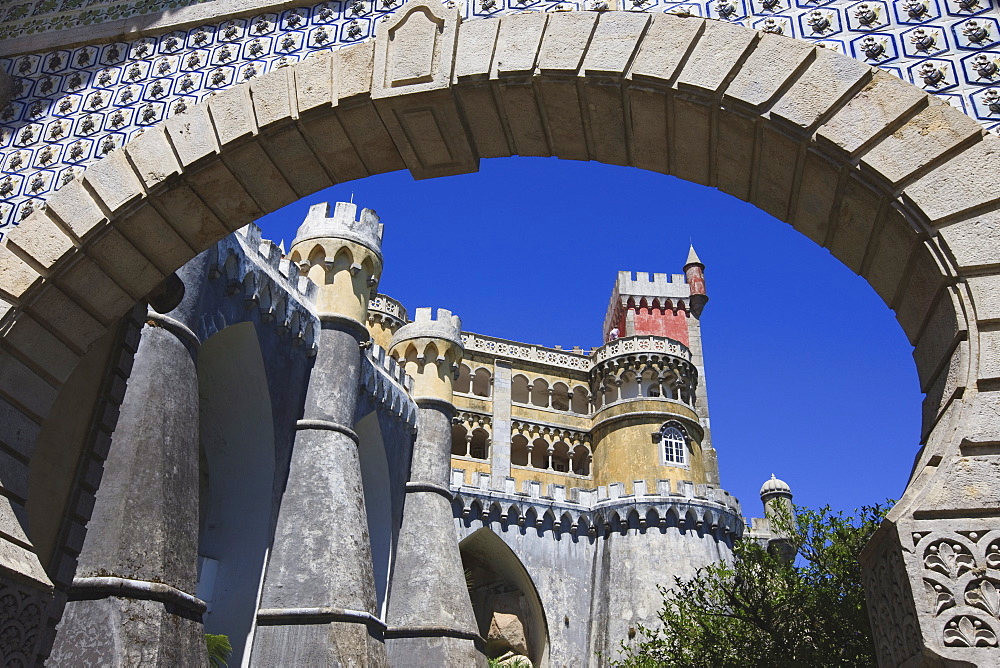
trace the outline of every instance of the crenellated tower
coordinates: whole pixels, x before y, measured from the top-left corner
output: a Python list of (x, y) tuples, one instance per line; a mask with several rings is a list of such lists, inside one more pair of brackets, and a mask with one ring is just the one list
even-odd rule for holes
[(461, 335), (461, 319), (447, 310), (439, 308), (436, 319), (430, 308), (417, 308), (414, 321), (399, 328), (392, 338), (390, 353), (413, 379), (412, 397), (419, 409), (403, 518), (399, 539), (394, 581), (389, 601), (386, 637), (389, 660), (395, 665), (434, 666), (486, 666), (482, 643), (467, 588), (462, 561), (452, 520), (452, 495), (449, 488), (450, 474), (451, 426), (455, 413), (453, 387), (464, 352)]
[(366, 323), (369, 301), (374, 295), (382, 268), (381, 244), (382, 226), (375, 212), (365, 208), (358, 218), (355, 204), (339, 202), (330, 217), (328, 204), (312, 205), (291, 246), (290, 259), (317, 287), (315, 303), (321, 326), (316, 358), (309, 381), (302, 417), (296, 424), (296, 435), (262, 589), (253, 650), (256, 665), (280, 665), (292, 662), (313, 665), (387, 665), (386, 650), (383, 640), (384, 624), (378, 617), (371, 542), (359, 450), (362, 441), (354, 427), (362, 372), (362, 346), (371, 345)]
[(362, 324), (366, 323), (369, 302), (377, 293), (377, 288), (382, 269), (381, 241), (384, 227), (375, 211), (365, 208), (357, 218), (357, 205), (347, 202), (337, 202), (331, 217), (328, 202), (312, 205), (290, 248), (289, 259), (298, 266), (301, 275), (307, 276), (320, 287), (315, 306), (322, 317), (345, 320)]

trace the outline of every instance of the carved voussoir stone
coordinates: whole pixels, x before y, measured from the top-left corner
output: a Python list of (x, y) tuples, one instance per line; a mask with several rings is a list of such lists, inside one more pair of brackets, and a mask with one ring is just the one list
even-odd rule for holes
[(374, 99), (407, 93), (449, 87), (454, 63), (458, 33), (459, 13), (457, 8), (450, 9), (437, 2), (414, 2), (409, 3), (389, 19), (378, 24), (371, 96)]

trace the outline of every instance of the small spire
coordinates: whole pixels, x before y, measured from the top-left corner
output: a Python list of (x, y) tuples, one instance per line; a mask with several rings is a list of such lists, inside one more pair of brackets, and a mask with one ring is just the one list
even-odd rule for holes
[(689, 251), (685, 265), (685, 267), (693, 264), (704, 265), (698, 256), (696, 252), (692, 243), (690, 246)]
[(278, 246), (280, 252), (282, 256), (283, 257), (286, 253), (286, 251), (284, 243), (284, 239), (281, 239)]

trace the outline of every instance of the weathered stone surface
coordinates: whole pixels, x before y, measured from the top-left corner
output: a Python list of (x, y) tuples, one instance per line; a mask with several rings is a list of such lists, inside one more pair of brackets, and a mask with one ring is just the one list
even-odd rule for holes
[[(914, 355), (922, 391), (925, 391), (932, 380), (949, 359), (952, 351), (960, 339), (967, 335), (967, 327), (958, 309), (959, 305), (954, 290), (950, 288), (942, 291), (933, 307), (932, 317), (914, 344)], [(911, 332), (907, 332), (908, 336), (912, 336)]]
[(549, 15), (545, 13), (524, 13), (504, 16), (500, 20), (500, 25), (493, 65), (494, 76), (522, 73), (529, 73), (534, 69), (544, 30)]
[(869, 66), (852, 59), (844, 58), (828, 49), (816, 49), (815, 58), (806, 70), (772, 107), (770, 112), (772, 117), (803, 129), (812, 128), (824, 118), (840, 100), (863, 83), (873, 72)]
[(671, 153), (671, 170), (673, 174), (685, 180), (704, 185), (709, 185), (710, 178), (711, 158), (712, 108), (708, 105), (694, 100), (676, 99), (673, 104), (672, 132), (674, 149)]
[(649, 81), (667, 83), (674, 78), (684, 58), (705, 26), (705, 21), (699, 18), (687, 17), (682, 19), (658, 14), (654, 14), (646, 34), (642, 41), (629, 74), (636, 82)]
[(516, 154), (523, 156), (548, 156), (552, 153), (548, 144), (545, 126), (538, 108), (538, 103), (533, 87), (529, 85), (514, 84), (500, 86), (500, 98)]
[(869, 241), (881, 213), (882, 199), (881, 195), (863, 185), (858, 179), (851, 177), (847, 181), (839, 201), (835, 222), (834, 235), (830, 245), (831, 252), (853, 271), (860, 274), (863, 261), (869, 251)]
[(624, 75), (627, 68), (639, 45), (640, 37), (651, 19), (649, 15), (642, 13), (607, 12), (599, 14), (598, 22), (589, 44), (582, 67), (582, 73), (590, 75)]
[(584, 87), (582, 95), (582, 108), (589, 112), (585, 124), (589, 131), (588, 135), (592, 139), (589, 158), (606, 164), (629, 165), (628, 138), (626, 133), (625, 110), (621, 90), (618, 86), (597, 84)]
[(115, 228), (158, 268), (161, 274), (166, 275), (178, 268), (190, 259), (195, 252), (149, 203), (135, 210), (127, 217), (116, 222)]
[[(945, 272), (937, 259), (933, 245), (925, 241), (917, 248), (909, 266), (909, 272), (896, 307), (896, 316), (911, 343), (919, 332), (928, 313), (939, 296), (938, 292), (947, 280)], [(948, 324), (953, 323), (954, 316), (941, 315)]]
[(487, 78), (491, 71), (493, 56), (500, 25), (500, 18), (490, 18), (464, 23), (458, 32), (458, 37), (454, 76), (455, 82), (475, 78)]
[(252, 137), (257, 131), (254, 115), (253, 105), (250, 98), (250, 88), (245, 85), (224, 90), (213, 95), (208, 98), (208, 105), (220, 147), (225, 148), (228, 144)]
[(974, 165), (981, 170), (990, 170), (1000, 159), (1000, 139), (993, 135), (985, 135), (983, 139), (916, 181), (905, 189), (906, 196), (923, 211), (933, 223), (941, 222), (953, 216), (986, 204), (995, 203), (998, 199), (998, 194), (993, 184), (995, 179), (990, 176), (991, 171), (981, 171), (976, 178), (968, 178), (970, 166)]
[[(371, 555), (357, 445), (345, 432), (322, 428), (325, 423), (346, 426), (353, 422), (361, 359), (355, 334), (329, 326), (323, 329), (303, 416), (311, 425), (298, 430), (264, 583), (260, 608), (272, 609), (334, 607), (376, 615)], [(271, 627), (255, 638), (254, 657), (264, 665), (282, 663), (290, 655), (337, 663), (351, 660), (350, 650), (367, 631), (363, 624), (299, 624), (294, 619)], [(368, 665), (386, 665), (383, 645), (368, 642), (362, 659)], [(328, 532), (323, 527), (351, 526), (351, 532)]]
[(278, 169), (284, 179), (294, 191), (297, 197), (303, 197), (334, 184), (302, 136), (298, 128), (290, 127), (274, 133), (261, 134), (259, 141), (270, 159)]
[(901, 119), (908, 118), (920, 105), (925, 104), (926, 94), (915, 87), (886, 72), (878, 71), (865, 87), (818, 130), (818, 137), (853, 155), (864, 150), (871, 142), (895, 127)]
[(95, 313), (109, 321), (125, 312), (135, 303), (138, 297), (127, 294), (90, 256), (77, 256), (56, 283), (61, 288), (79, 304), (86, 306), (91, 313)]
[(318, 110), (332, 105), (336, 99), (336, 92), (333, 68), (334, 58), (332, 52), (320, 52), (312, 54), (301, 62), (293, 69), (295, 90), (295, 99), (299, 114)]
[(372, 99), (390, 96), (445, 89), (450, 85), (453, 71), (460, 14), (458, 8), (435, 3), (413, 4), (379, 22), (376, 27), (376, 48), (374, 56), (372, 83)]
[(801, 148), (800, 144), (787, 136), (769, 129), (764, 129), (761, 138), (756, 182), (751, 202), (780, 220), (787, 220), (792, 199)]
[(56, 389), (17, 359), (5, 351), (0, 351), (0, 395), (17, 399), (19, 404), (36, 419), (44, 418), (56, 397)]
[(754, 174), (754, 152), (756, 131), (754, 119), (726, 111), (720, 111), (718, 118), (717, 135), (715, 146), (716, 184), (720, 190), (745, 201), (750, 200), (752, 181)]
[(125, 151), (137, 170), (144, 185), (147, 190), (153, 189), (170, 177), (179, 174), (183, 168), (178, 162), (164, 126), (156, 126), (147, 130), (126, 145)]
[(802, 175), (794, 214), (789, 222), (800, 232), (821, 245), (825, 244), (837, 191), (840, 175), (838, 166), (829, 160), (811, 151), (806, 151), (805, 159), (802, 165)]
[(666, 94), (658, 91), (648, 91), (633, 87), (628, 90), (629, 108), (629, 116), (628, 121), (631, 139), (631, 153), (633, 164), (639, 168), (662, 173), (669, 173), (670, 154), (667, 117), (668, 113)]
[(48, 213), (61, 221), (79, 240), (108, 221), (104, 213), (86, 189), (82, 180), (78, 178), (66, 183), (57, 191), (48, 198), (46, 208)]
[(298, 196), (272, 162), (258, 142), (252, 142), (224, 152), (224, 160), (229, 169), (253, 200), (259, 210), (263, 212), (274, 211), (296, 200)]
[(111, 152), (102, 160), (88, 168), (86, 175), (86, 181), (103, 203), (105, 208), (113, 213), (144, 195), (144, 190), (140, 181), (122, 149)]
[(293, 70), (289, 68), (279, 68), (253, 80), (250, 87), (250, 92), (257, 128), (264, 128), (277, 123), (291, 121), (292, 107), (291, 91), (294, 84)]
[(971, 291), (976, 320), (982, 322), (1000, 321), (1000, 275), (992, 275), (972, 277), (965, 280)]
[(525, 636), (524, 625), (516, 615), (499, 612), (495, 612), (491, 620), (487, 640), (490, 647), (503, 651), (511, 651), (523, 656), (527, 656), (527, 642)]
[(181, 114), (176, 115), (165, 121), (164, 126), (182, 166), (186, 168), (218, 152), (218, 143), (208, 106), (203, 104), (195, 106)]
[[(160, 327), (146, 327), (142, 336), (101, 485), (76, 574), (77, 578), (109, 576), (165, 584), (192, 595), (197, 581), (198, 512), (198, 382), (194, 363), (186, 347), (171, 333)], [(103, 664), (119, 659), (158, 666), (197, 665), (205, 661), (204, 631), (200, 621), (190, 621), (190, 614), (159, 602), (117, 597), (106, 597), (70, 604), (57, 636), (52, 660), (69, 664), (92, 661)], [(146, 527), (148, 531), (134, 532), (136, 525)]]
[(335, 115), (329, 114), (299, 122), (304, 138), (319, 161), (336, 182), (341, 182), (364, 177), (368, 172)]
[(710, 21), (705, 23), (705, 29), (699, 37), (685, 63), (676, 81), (677, 89), (697, 91), (710, 94), (720, 90), (735, 70), (742, 65), (742, 61), (756, 42), (758, 37), (756, 33), (747, 31), (726, 22)]
[(890, 307), (895, 303), (895, 298), (917, 240), (918, 234), (897, 209), (890, 208), (878, 232), (878, 238), (872, 242), (875, 246), (868, 265), (863, 274), (873, 288)]
[(80, 307), (62, 291), (50, 283), (42, 288), (32, 303), (32, 314), (62, 339), (74, 345), (78, 352), (85, 351), (105, 330), (105, 326)]
[(940, 236), (953, 256), (960, 270), (976, 269), (1000, 264), (1000, 209), (971, 216), (944, 226), (939, 229)]
[[(4, 341), (51, 375), (57, 382), (64, 382), (81, 357), (27, 314), (21, 312), (1, 330)], [(4, 440), (0, 435), (0, 443)]]
[(584, 55), (597, 24), (598, 13), (555, 13), (549, 19), (546, 25), (538, 59), (538, 67), (541, 73), (574, 73), (578, 71), (583, 61)]
[(335, 66), (337, 87), (337, 99), (342, 101), (371, 92), (372, 83), (372, 73), (374, 62), (374, 42), (367, 42), (339, 49), (335, 53)]
[(106, 233), (87, 246), (87, 251), (117, 283), (137, 300), (143, 297), (164, 279), (164, 275), (117, 230), (110, 227)]
[[(196, 176), (188, 180), (191, 188), (197, 195), (212, 211), (217, 219), (224, 224), (227, 232), (238, 229), (262, 216), (264, 212), (222, 161), (208, 165), (197, 172)], [(217, 241), (225, 234), (221, 234), (209, 241)]]
[(942, 155), (977, 136), (981, 131), (979, 124), (941, 100), (931, 99), (927, 108), (870, 149), (862, 158), (862, 166), (875, 172), (893, 184), (899, 184), (909, 179), (912, 175), (921, 173)]
[(8, 234), (7, 244), (15, 246), (42, 268), (47, 271), (51, 270), (59, 260), (68, 254), (74, 247), (73, 241), (42, 211), (34, 211), (22, 225), (15, 228)]
[(779, 35), (765, 34), (756, 45), (725, 92), (724, 101), (729, 102), (736, 101), (757, 108), (770, 103), (786, 84), (791, 79), (803, 68), (808, 58), (812, 55), (814, 48), (807, 43)]

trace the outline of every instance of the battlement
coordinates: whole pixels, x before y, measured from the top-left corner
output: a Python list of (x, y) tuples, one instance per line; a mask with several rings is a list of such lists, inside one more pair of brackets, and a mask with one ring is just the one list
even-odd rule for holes
[(461, 333), (461, 319), (449, 310), (442, 308), (438, 308), (436, 318), (431, 307), (422, 307), (415, 310), (413, 321), (400, 328), (393, 337), (391, 347), (402, 341), (421, 338), (443, 339), (456, 344), (459, 348), (463, 348)]
[(325, 202), (311, 206), (305, 219), (297, 232), (293, 246), (310, 239), (323, 238), (340, 238), (356, 242), (379, 254), (383, 232), (383, 227), (375, 210), (364, 208), (357, 217), (357, 205), (350, 202), (337, 202), (334, 207), (333, 216), (330, 215), (330, 204)]
[(686, 298), (690, 296), (690, 291), (684, 274), (653, 273), (652, 277), (648, 272), (641, 272), (619, 271), (616, 283), (616, 288), (620, 296), (651, 297)]
[(409, 323), (408, 314), (404, 306), (398, 301), (384, 294), (379, 293), (369, 300), (369, 315), (378, 314), (392, 318), (403, 324)]
[[(307, 278), (300, 275), (297, 267), (285, 257), (283, 249), (271, 241), (262, 237), (262, 229), (255, 223), (251, 223), (235, 231), (235, 238), (240, 240), (245, 256), (253, 259), (255, 264), (262, 268), (267, 268), (272, 280), (290, 293), (298, 295), (302, 301), (311, 307), (315, 302), (318, 286)], [(226, 257), (220, 256), (216, 263), (217, 268), (225, 265)], [(220, 244), (220, 254), (223, 249)]]
[(592, 488), (570, 488), (557, 484), (544, 485), (534, 480), (523, 481), (522, 490), (517, 490), (515, 479), (508, 477), (503, 480), (502, 489), (492, 489), (490, 474), (453, 469), (450, 486), (455, 498), (455, 517), (469, 523), (512, 525), (558, 534), (564, 532), (594, 536), (635, 529), (642, 530), (675, 527), (699, 530), (721, 536), (740, 537), (745, 529), (738, 500), (719, 487), (683, 481), (676, 483), (676, 488), (667, 480), (657, 480), (653, 489), (644, 480), (632, 481), (632, 493), (627, 493), (625, 483), (618, 483)]

